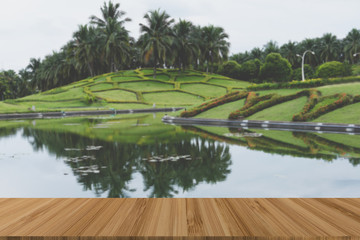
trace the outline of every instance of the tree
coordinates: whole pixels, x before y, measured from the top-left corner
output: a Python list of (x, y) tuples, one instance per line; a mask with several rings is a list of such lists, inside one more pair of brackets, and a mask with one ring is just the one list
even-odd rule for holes
[(241, 69), (241, 65), (239, 64), (235, 61), (227, 61), (223, 63), (220, 68), (219, 73), (223, 75), (231, 78), (240, 79)]
[(345, 58), (352, 63), (354, 63), (354, 54), (360, 52), (360, 31), (356, 29), (352, 29), (347, 35), (345, 39), (344, 40), (344, 46), (345, 44), (344, 50), (345, 54)]
[(208, 25), (210, 26), (203, 27), (202, 30), (202, 38), (201, 38), (204, 44), (203, 47), (203, 53), (207, 63), (207, 67), (206, 71), (208, 72), (209, 68), (209, 63), (211, 63), (211, 73), (213, 73), (213, 65), (214, 61), (221, 62), (224, 58), (226, 61), (229, 50), (230, 43), (225, 40), (229, 37), (227, 33), (225, 33), (223, 28), (219, 27), (216, 27), (212, 25)]
[(323, 78), (335, 77), (339, 77), (349, 75), (349, 73), (345, 67), (343, 63), (336, 61), (330, 61), (332, 62), (327, 62), (319, 66), (316, 73), (318, 77)]
[(265, 81), (272, 82), (284, 82), (289, 81), (291, 80), (292, 72), (291, 64), (289, 63), (287, 59), (283, 58), (279, 53), (271, 53), (266, 57), (265, 62), (261, 68), (260, 69), (260, 78)]
[(173, 34), (171, 28), (171, 26), (175, 19), (170, 19), (170, 16), (164, 11), (157, 10), (146, 13), (144, 17), (148, 25), (140, 24), (140, 30), (143, 34), (140, 40), (140, 44), (142, 48), (145, 61), (146, 63), (151, 56), (153, 59), (153, 63), (154, 73), (153, 78), (156, 78), (156, 66), (159, 64), (164, 63), (166, 54), (170, 49), (172, 41)]
[(271, 53), (279, 53), (280, 51), (280, 50), (276, 41), (272, 41), (272, 40), (270, 41), (264, 45), (264, 49), (263, 52), (264, 56), (266, 56)]
[(90, 23), (96, 25), (100, 30), (100, 37), (102, 40), (102, 50), (105, 56), (105, 58), (111, 72), (115, 71), (124, 63), (130, 59), (130, 47), (129, 40), (130, 42), (129, 32), (123, 26), (125, 22), (131, 21), (130, 18), (121, 19), (127, 13), (119, 10), (120, 4), (114, 4), (109, 0), (108, 4), (104, 3), (104, 5), (101, 9), (102, 18), (97, 17), (93, 15), (90, 18)]
[(280, 51), (281, 55), (288, 60), (291, 65), (293, 66), (297, 63), (298, 63), (299, 58), (296, 55), (298, 51), (297, 50), (297, 44), (298, 43), (289, 41), (289, 42), (281, 46)]
[(340, 43), (336, 36), (331, 34), (332, 33), (327, 33), (323, 35), (323, 36), (320, 40), (320, 56), (323, 62), (326, 62), (338, 59), (340, 54)]
[(191, 22), (184, 20), (180, 19), (179, 23), (175, 24), (173, 28), (174, 38), (173, 44), (174, 48), (172, 48), (176, 50), (176, 60), (175, 60), (180, 70), (181, 68), (184, 72), (185, 71), (185, 67), (190, 63), (193, 56), (195, 56), (197, 49), (194, 43), (191, 38), (191, 33), (193, 29), (193, 26)]

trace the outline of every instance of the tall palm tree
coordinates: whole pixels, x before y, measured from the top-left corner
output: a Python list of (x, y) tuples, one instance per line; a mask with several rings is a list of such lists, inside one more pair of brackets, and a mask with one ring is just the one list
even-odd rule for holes
[(360, 31), (357, 29), (352, 29), (347, 35), (345, 39), (344, 40), (345, 48), (344, 46), (345, 58), (353, 63), (354, 63), (354, 54), (360, 52)]
[(191, 38), (191, 34), (193, 27), (192, 23), (188, 21), (180, 19), (179, 23), (176, 24), (173, 29), (174, 37), (173, 45), (175, 50), (176, 50), (176, 61), (179, 67), (180, 70), (181, 68), (184, 72), (185, 71), (185, 67), (188, 65), (192, 58), (195, 54), (197, 49), (194, 42)]
[(307, 50), (310, 50), (315, 52), (315, 55), (311, 54), (308, 54), (304, 60), (305, 62), (313, 67), (314, 67), (318, 64), (320, 56), (319, 57), (320, 47), (320, 40), (318, 39), (314, 39), (306, 38), (298, 44), (298, 50), (300, 54), (301, 54)]
[(202, 40), (204, 44), (204, 56), (207, 62), (207, 73), (209, 70), (209, 63), (211, 63), (211, 73), (213, 73), (213, 65), (214, 61), (222, 61), (223, 59), (227, 59), (230, 44), (226, 40), (229, 36), (225, 33), (223, 28), (221, 27), (216, 27), (212, 25), (208, 25), (210, 26), (203, 27), (202, 30)]
[(164, 62), (166, 54), (170, 49), (173, 38), (173, 34), (171, 28), (171, 26), (175, 19), (170, 19), (170, 16), (164, 11), (157, 10), (146, 13), (144, 17), (147, 23), (146, 25), (140, 23), (140, 30), (143, 34), (141, 38), (140, 44), (142, 45), (143, 55), (147, 62), (151, 56), (153, 60), (154, 73), (153, 78), (156, 78), (156, 66)]
[(37, 58), (32, 58), (31, 57), (30, 62), (25, 69), (29, 74), (30, 86), (34, 89), (35, 89), (38, 83), (37, 72), (41, 64), (41, 62), (40, 58), (36, 59)]
[(297, 44), (298, 43), (289, 41), (288, 43), (282, 45), (280, 49), (281, 55), (289, 61), (292, 66), (294, 66), (298, 61), (298, 57), (296, 56), (297, 52)]
[(330, 33), (327, 33), (323, 35), (323, 36), (320, 40), (320, 56), (322, 60), (322, 61), (326, 62), (334, 60), (337, 60), (340, 56), (340, 43), (336, 36)]
[(110, 71), (115, 71), (123, 64), (130, 59), (130, 41), (129, 32), (123, 26), (125, 22), (131, 21), (131, 19), (129, 18), (122, 19), (126, 12), (119, 10), (120, 4), (114, 4), (109, 0), (108, 4), (104, 3), (104, 5), (101, 9), (102, 18), (97, 17), (93, 15), (90, 18), (90, 23), (95, 25), (101, 30), (100, 37), (102, 40), (102, 51), (104, 55)]
[(264, 55), (263, 51), (260, 48), (256, 47), (254, 48), (250, 51), (250, 55), (251, 59), (258, 59), (263, 60), (265, 56)]

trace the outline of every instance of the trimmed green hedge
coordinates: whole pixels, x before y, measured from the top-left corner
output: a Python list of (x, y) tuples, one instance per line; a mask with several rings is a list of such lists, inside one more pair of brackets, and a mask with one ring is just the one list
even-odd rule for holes
[(180, 116), (183, 117), (193, 117), (205, 111), (218, 106), (226, 103), (235, 101), (244, 98), (248, 95), (248, 92), (243, 92), (235, 91), (218, 98), (216, 98), (208, 102), (201, 104), (201, 105), (190, 110), (181, 112)]
[(311, 89), (310, 91), (312, 91), (309, 97), (307, 102), (304, 106), (301, 112), (297, 114), (294, 115), (292, 119), (294, 121), (299, 121), (296, 119), (301, 119), (303, 115), (307, 113), (313, 109), (318, 102), (321, 94), (319, 91)]
[(252, 91), (263, 90), (275, 89), (290, 88), (309, 88), (327, 85), (344, 83), (359, 82), (360, 80), (360, 76), (353, 76), (349, 77), (332, 78), (326, 79), (314, 79), (302, 81), (295, 81), (280, 83), (272, 83), (254, 84), (248, 87), (247, 88), (247, 89)]
[(342, 94), (335, 94), (338, 96), (338, 100), (332, 103), (322, 107), (318, 108), (316, 111), (310, 112), (303, 114), (298, 114), (293, 116), (293, 121), (307, 121), (315, 119), (322, 115), (347, 105), (353, 103), (353, 98), (351, 95), (344, 93), (340, 93)]
[(266, 101), (260, 102), (257, 104), (248, 108), (235, 111), (231, 113), (230, 114), (228, 118), (231, 119), (237, 119), (240, 117), (247, 117), (254, 114), (255, 113), (269, 107), (288, 101), (304, 96), (310, 96), (311, 92), (311, 90), (303, 90), (294, 94), (284, 96), (280, 96), (276, 94), (272, 96), (271, 97), (270, 99)]

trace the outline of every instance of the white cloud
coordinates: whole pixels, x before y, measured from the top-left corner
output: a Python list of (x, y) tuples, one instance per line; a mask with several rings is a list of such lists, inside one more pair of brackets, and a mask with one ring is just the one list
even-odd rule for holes
[[(127, 23), (126, 27), (131, 31), (131, 36), (139, 37), (139, 23), (143, 21), (144, 14), (149, 10), (159, 9), (166, 10), (176, 21), (180, 18), (190, 20), (196, 24), (205, 25), (212, 24), (223, 27), (230, 36), (232, 54), (241, 51), (250, 50), (254, 47), (261, 47), (270, 40), (277, 41), (280, 45), (290, 40), (299, 42), (305, 38), (321, 37), (325, 32), (330, 32), (342, 39), (353, 28), (359, 28), (360, 17), (359, 13), (360, 1), (356, 0), (343, 1), (339, 0), (289, 0), (244, 0), (240, 1), (234, 0), (183, 0), (179, 1), (169, 0), (134, 0), (130, 1), (120, 1), (121, 9), (127, 12), (126, 16), (132, 18), (133, 22)], [(43, 57), (64, 45), (71, 37), (78, 25), (87, 23), (90, 15), (100, 15), (100, 8), (103, 4), (104, 0), (65, 0), (59, 1), (37, 0), (2, 0), (0, 12), (0, 69), (12, 69), (19, 70), (27, 65), (31, 57)]]

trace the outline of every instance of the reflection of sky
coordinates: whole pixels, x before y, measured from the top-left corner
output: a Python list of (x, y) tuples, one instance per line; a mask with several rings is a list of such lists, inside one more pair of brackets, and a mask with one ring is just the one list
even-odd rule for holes
[[(204, 183), (199, 184), (192, 191), (183, 193), (181, 189), (178, 189), (179, 193), (176, 197), (360, 197), (360, 166), (354, 167), (346, 160), (336, 160), (331, 163), (321, 160), (291, 157), (251, 150), (239, 146), (231, 145), (230, 152), (232, 159), (231, 172), (227, 177), (226, 181), (211, 185)], [(29, 142), (21, 136), (21, 130), (16, 135), (0, 139), (0, 197), (96, 197), (93, 191), (83, 191), (83, 187), (77, 181), (70, 167), (66, 165), (62, 159), (56, 159), (56, 156), (49, 155), (46, 150), (35, 152)], [(147, 197), (151, 191), (143, 192), (143, 176), (135, 171), (128, 186), (137, 190), (133, 193), (128, 193), (132, 197)], [(107, 197), (106, 192), (101, 197)]]

